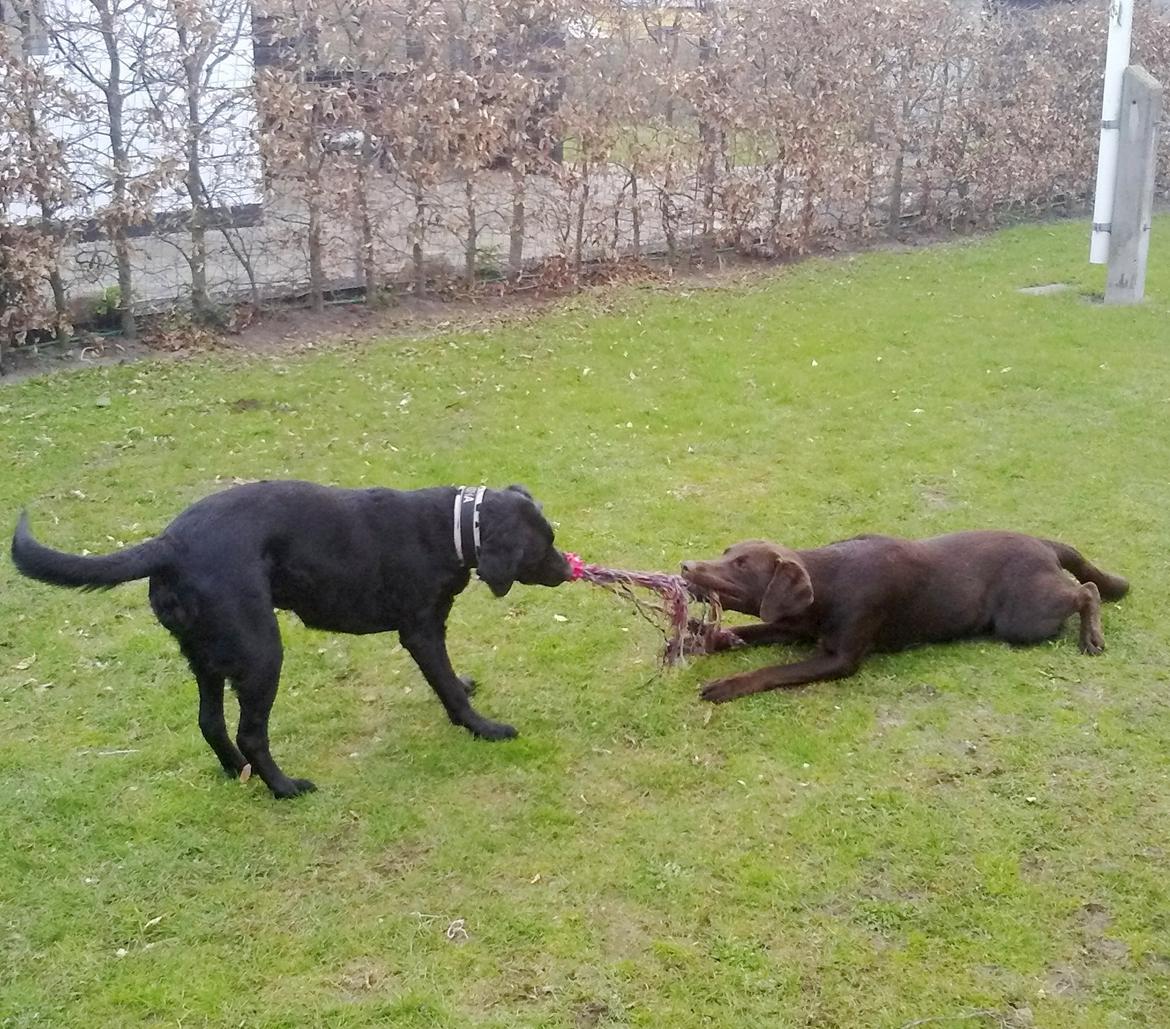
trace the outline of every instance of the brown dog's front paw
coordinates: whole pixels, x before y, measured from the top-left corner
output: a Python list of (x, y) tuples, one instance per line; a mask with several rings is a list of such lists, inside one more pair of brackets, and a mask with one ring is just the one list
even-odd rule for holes
[(703, 700), (713, 703), (724, 703), (736, 699), (743, 694), (735, 679), (728, 678), (710, 682), (701, 688), (700, 695)]
[(709, 640), (709, 647), (712, 652), (724, 651), (741, 647), (746, 645), (742, 637), (730, 629), (721, 627), (712, 631)]
[(732, 629), (717, 626), (709, 622), (692, 617), (688, 622), (687, 631), (695, 646), (695, 653), (713, 653), (732, 649), (743, 645), (743, 641)]

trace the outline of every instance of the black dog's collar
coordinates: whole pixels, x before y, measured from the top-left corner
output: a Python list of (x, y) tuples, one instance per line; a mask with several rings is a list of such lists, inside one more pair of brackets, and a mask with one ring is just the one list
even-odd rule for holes
[(480, 510), (485, 490), (483, 486), (475, 488), (469, 487), (461, 487), (455, 495), (453, 515), (453, 540), (456, 553), (461, 565), (468, 567), (477, 566), (480, 550)]

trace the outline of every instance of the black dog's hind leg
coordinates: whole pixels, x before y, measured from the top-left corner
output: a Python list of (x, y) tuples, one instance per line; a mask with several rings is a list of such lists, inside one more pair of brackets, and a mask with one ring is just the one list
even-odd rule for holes
[(278, 625), (274, 613), (267, 611), (267, 623), (262, 628), (252, 624), (254, 634), (243, 671), (231, 678), (239, 699), (240, 719), (237, 735), (237, 743), (243, 755), (277, 798), (289, 798), (317, 789), (308, 779), (292, 779), (281, 770), (271, 755), (268, 731), (269, 716), (278, 690), (283, 654)]
[(198, 617), (206, 608), (194, 594), (179, 595), (172, 583), (157, 574), (151, 578), (149, 592), (151, 606), (160, 622), (173, 634), (196, 680), (199, 693), (198, 725), (204, 738), (228, 775), (239, 776), (247, 762), (230, 738), (225, 722), (224, 711), (225, 678), (203, 644)]
[(271, 755), (268, 734), (269, 715), (276, 696), (280, 671), (280, 663), (278, 659), (275, 664), (267, 663), (259, 665), (234, 682), (239, 697), (241, 714), (236, 740), (243, 755), (277, 798), (289, 798), (317, 789), (308, 779), (292, 779), (281, 770)]
[(204, 738), (218, 758), (225, 772), (230, 776), (238, 777), (246, 764), (245, 759), (231, 739), (226, 726), (224, 714), (224, 698), (225, 678), (204, 668), (198, 658), (188, 653), (188, 661), (195, 676), (199, 691), (199, 709), (198, 724)]
[(457, 676), (451, 664), (446, 648), (444, 627), (441, 623), (437, 628), (433, 626), (416, 626), (400, 630), (400, 640), (442, 703), (452, 723), (462, 726), (481, 738), (496, 740), (514, 737), (517, 733), (514, 727), (485, 718), (473, 709), (468, 698), (475, 685), (471, 680)]

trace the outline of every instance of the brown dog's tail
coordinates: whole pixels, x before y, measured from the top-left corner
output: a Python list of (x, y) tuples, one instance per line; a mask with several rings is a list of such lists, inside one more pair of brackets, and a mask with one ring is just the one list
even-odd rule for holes
[(113, 554), (102, 556), (74, 555), (49, 548), (36, 541), (29, 530), (26, 514), (22, 513), (12, 540), (11, 555), (16, 568), (25, 576), (56, 585), (91, 590), (109, 588), (120, 583), (146, 577), (166, 567), (170, 556), (168, 543), (157, 537)]
[(1057, 541), (1045, 540), (1044, 542), (1054, 551), (1061, 566), (1082, 583), (1091, 582), (1097, 586), (1102, 598), (1111, 601), (1120, 600), (1129, 590), (1128, 580), (1099, 569), (1081, 555), (1075, 548)]

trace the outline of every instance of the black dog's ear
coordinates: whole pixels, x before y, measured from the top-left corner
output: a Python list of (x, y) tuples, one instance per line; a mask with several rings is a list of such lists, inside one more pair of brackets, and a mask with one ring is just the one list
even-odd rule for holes
[(507, 491), (516, 493), (524, 497), (535, 505), (538, 511), (543, 512), (543, 507), (523, 485), (517, 484), (513, 484), (507, 487)]
[(522, 542), (504, 540), (491, 543), (486, 541), (480, 554), (477, 571), (479, 576), (489, 587), (496, 597), (503, 597), (509, 592), (516, 579), (523, 554)]
[(777, 558), (775, 570), (762, 598), (760, 612), (761, 621), (771, 623), (803, 613), (813, 602), (813, 590), (807, 570), (801, 562), (793, 559)]

